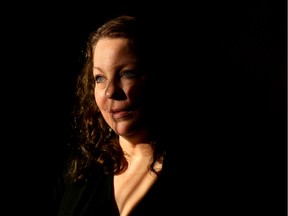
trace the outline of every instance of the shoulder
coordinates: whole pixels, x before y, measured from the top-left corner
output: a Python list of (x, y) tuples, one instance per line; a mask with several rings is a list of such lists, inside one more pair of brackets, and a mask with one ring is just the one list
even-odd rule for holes
[(100, 206), (105, 206), (110, 205), (112, 194), (112, 187), (113, 179), (112, 175), (105, 175), (101, 173), (97, 173), (97, 174), (89, 176), (85, 181), (79, 182), (72, 182), (66, 181), (61, 174), (58, 178), (54, 189), (53, 200), (51, 208), (52, 215), (79, 215), (83, 211), (93, 212), (97, 209), (104, 208)]

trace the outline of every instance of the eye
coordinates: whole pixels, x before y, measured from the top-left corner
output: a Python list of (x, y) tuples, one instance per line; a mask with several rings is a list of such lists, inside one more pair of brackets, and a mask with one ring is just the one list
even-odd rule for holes
[(100, 83), (104, 82), (105, 78), (103, 76), (97, 75), (96, 74), (95, 78), (94, 78), (96, 83)]
[(136, 77), (137, 75), (136, 71), (130, 70), (125, 70), (127, 71), (123, 71), (121, 74), (121, 77), (130, 78)]

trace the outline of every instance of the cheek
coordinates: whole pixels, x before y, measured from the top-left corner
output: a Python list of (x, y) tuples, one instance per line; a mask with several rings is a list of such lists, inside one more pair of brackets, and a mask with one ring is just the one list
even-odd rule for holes
[(101, 94), (94, 92), (94, 96), (96, 104), (99, 108), (101, 110), (103, 106), (103, 96), (102, 98)]
[(108, 115), (109, 116), (106, 111), (105, 101), (104, 97), (101, 97), (101, 95), (97, 94), (94, 93), (95, 100), (96, 104), (98, 107), (102, 115), (106, 121), (109, 121)]
[(139, 100), (139, 99), (144, 97), (145, 95), (145, 91), (142, 85), (135, 85), (133, 86), (126, 91), (125, 90), (126, 94), (127, 95), (128, 95), (131, 100)]

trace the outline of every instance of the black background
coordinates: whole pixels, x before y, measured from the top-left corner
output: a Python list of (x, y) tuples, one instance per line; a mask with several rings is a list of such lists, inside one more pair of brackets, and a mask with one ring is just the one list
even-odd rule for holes
[(165, 67), (172, 69), (159, 85), (167, 88), (167, 94), (163, 96), (168, 104), (162, 109), (166, 116), (167, 134), (175, 140), (175, 153), (179, 167), (179, 177), (175, 182), (183, 192), (183, 202), (193, 206), (193, 192), (199, 182), (205, 187), (205, 206), (210, 212), (231, 215), (242, 214), (249, 215), (259, 215), (266, 212), (272, 215), (286, 215), (286, 59), (286, 1), (228, 3), (224, 2), (209, 2), (184, 4), (180, 2), (167, 4), (142, 3), (137, 1), (121, 3), (67, 3), (62, 5), (54, 3), (16, 3), (3, 8), (6, 13), (2, 18), (2, 71), (2, 148), (2, 175), (5, 204), (8, 212), (26, 212), (30, 215), (44, 215), (47, 199), (64, 152), (68, 129), (70, 110), (74, 92), (75, 77), (81, 66), (83, 48), (89, 32), (110, 17), (124, 13), (135, 14), (157, 20), (166, 32), (161, 41), (167, 44), (167, 49), (159, 58), (167, 59)]

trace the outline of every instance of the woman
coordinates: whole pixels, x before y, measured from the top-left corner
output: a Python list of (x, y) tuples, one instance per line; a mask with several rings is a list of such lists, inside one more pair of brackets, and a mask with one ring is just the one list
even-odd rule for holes
[(73, 140), (71, 144), (71, 153), (64, 170), (64, 175), (59, 179), (59, 183), (55, 191), (52, 212), (56, 215), (123, 215), (162, 215), (170, 210), (175, 198), (167, 195), (173, 193), (173, 189), (169, 185), (172, 171), (168, 171), (167, 167), (173, 167), (169, 164), (168, 141), (163, 139), (162, 133), (164, 129), (159, 105), (163, 102), (161, 95), (165, 89), (158, 87), (164, 85), (160, 81), (161, 76), (160, 71), (161, 60), (159, 56), (160, 44), (155, 34), (150, 35), (146, 23), (131, 16), (120, 16), (107, 22), (90, 35), (87, 45), (86, 58), (83, 69), (77, 80), (77, 105), (73, 114), (75, 120)]

